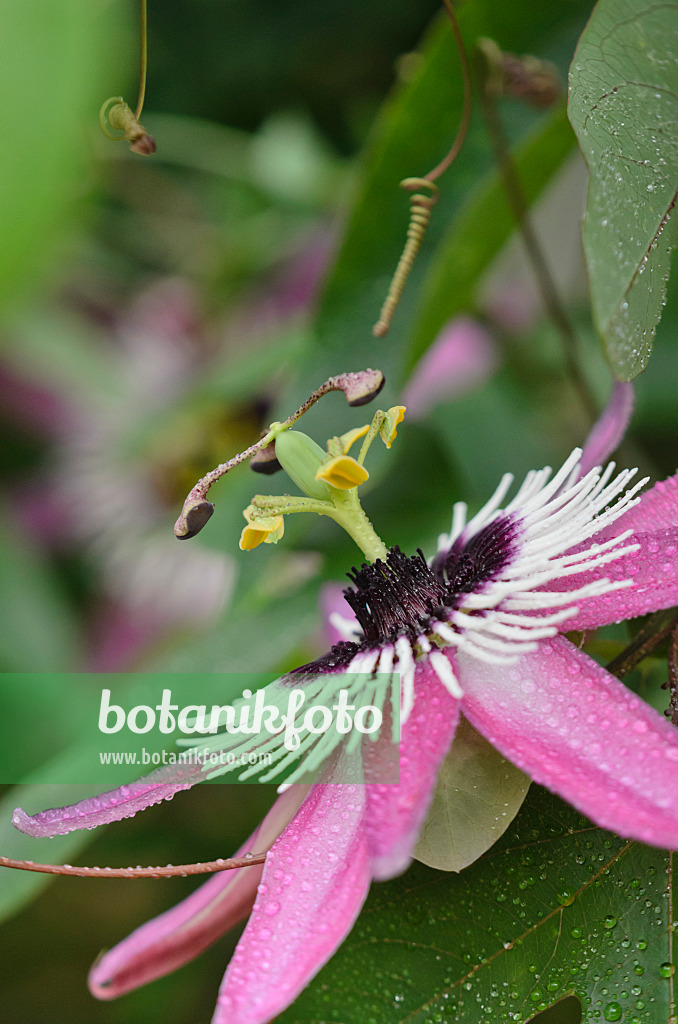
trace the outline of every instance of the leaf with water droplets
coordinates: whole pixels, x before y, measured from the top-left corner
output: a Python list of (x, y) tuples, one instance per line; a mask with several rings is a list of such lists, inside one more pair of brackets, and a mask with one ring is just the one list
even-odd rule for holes
[(638, 1024), (665, 1024), (675, 1014), (674, 989), (672, 855), (599, 830), (545, 790), (533, 785), (521, 811), (498, 844), (461, 874), (442, 873), (417, 864), (398, 880), (373, 886), (363, 912), (343, 946), (279, 1021), (284, 1024), (318, 1021), (348, 1024), (490, 1024), (494, 1021), (524, 1021), (569, 995), (581, 1001), (584, 1021), (624, 1020)]
[(584, 227), (584, 244), (589, 271), (594, 317), (613, 370), (620, 379), (631, 380), (645, 368), (664, 302), (670, 255), (678, 234), (678, 226), (674, 212), (678, 183), (678, 0), (669, 0), (660, 4), (633, 0), (600, 0), (579, 42), (571, 67), (569, 114), (591, 173)]
[(460, 871), (472, 863), (492, 846), (506, 830), (522, 805), (532, 780), (507, 760), (462, 717), (452, 746), (440, 770), (431, 807), (415, 852), (416, 858), (423, 863), (444, 871)]

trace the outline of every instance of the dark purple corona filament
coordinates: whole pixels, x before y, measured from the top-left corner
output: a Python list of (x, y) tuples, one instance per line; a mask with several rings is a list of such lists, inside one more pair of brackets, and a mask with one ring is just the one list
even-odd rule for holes
[(334, 645), (329, 653), (295, 672), (319, 672), (345, 669), (358, 653), (395, 643), (400, 637), (406, 637), (413, 645), (420, 636), (429, 632), (434, 621), (447, 619), (447, 611), (458, 609), (463, 602), (463, 595), (480, 592), (485, 584), (496, 578), (513, 557), (518, 530), (515, 520), (510, 517), (498, 518), (482, 529), (465, 544), (458, 540), (449, 551), (441, 552), (429, 567), (420, 549), (415, 556), (406, 556), (397, 546), (390, 549), (386, 559), (364, 564), (347, 574), (353, 585), (343, 592), (346, 600), (356, 616), (362, 635), (355, 641), (343, 641)]

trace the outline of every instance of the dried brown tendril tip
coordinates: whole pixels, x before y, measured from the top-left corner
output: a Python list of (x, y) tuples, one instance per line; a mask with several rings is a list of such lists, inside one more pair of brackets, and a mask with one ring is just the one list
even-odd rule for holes
[(510, 97), (538, 109), (552, 106), (558, 99), (562, 92), (562, 87), (557, 70), (551, 62), (542, 60), (532, 55), (517, 55), (501, 50), (494, 40), (481, 37), (477, 42), (477, 46), (486, 63), (485, 87), (489, 94), (498, 97)]
[(154, 139), (150, 134), (143, 133), (137, 138), (131, 141), (130, 142), (130, 149), (134, 152), (140, 155), (151, 155), (156, 152), (156, 144)]
[(214, 510), (214, 504), (205, 500), (197, 500), (185, 504), (180, 515), (175, 524), (174, 529), (175, 536), (179, 539), (189, 539), (197, 535), (204, 527), (213, 514)]

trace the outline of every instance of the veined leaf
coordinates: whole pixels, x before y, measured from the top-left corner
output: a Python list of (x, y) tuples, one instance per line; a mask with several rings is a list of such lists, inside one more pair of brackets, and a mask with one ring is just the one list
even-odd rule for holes
[(419, 865), (391, 883), (373, 886), (363, 913), (341, 949), (280, 1021), (286, 1024), (340, 1021), (344, 1024), (445, 1024), (477, 1024), (492, 1021), (524, 1021), (569, 994), (582, 1001), (584, 1021), (622, 1021), (637, 1024), (666, 1024), (675, 1012), (673, 990), (672, 855), (600, 831), (548, 792), (533, 787), (521, 813), (499, 843), (482, 858), (459, 875), (437, 872)]
[(643, 370), (648, 361), (656, 326), (662, 312), (670, 254), (678, 235), (674, 206), (678, 185), (678, 1), (657, 3), (634, 0), (600, 0), (581, 38), (571, 67), (569, 113), (592, 176), (583, 230), (594, 314), (612, 368), (620, 379), (630, 380)]

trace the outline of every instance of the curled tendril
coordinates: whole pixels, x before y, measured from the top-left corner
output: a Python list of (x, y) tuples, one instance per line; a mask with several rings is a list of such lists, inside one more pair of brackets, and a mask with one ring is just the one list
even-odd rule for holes
[(409, 191), (416, 188), (430, 190), (430, 196), (419, 192), (410, 196), (410, 219), (407, 234), (407, 240), (392, 279), (388, 294), (382, 307), (379, 318), (373, 329), (373, 333), (377, 338), (385, 335), (389, 329), (391, 320), (399, 301), (416, 256), (431, 218), (431, 212), (439, 196), (439, 190), (433, 182), (425, 178), (407, 178), (400, 183), (400, 187)]
[(108, 138), (117, 141), (128, 140), (131, 150), (142, 155), (150, 155), (156, 151), (156, 145), (153, 138), (140, 123), (132, 110), (122, 97), (110, 97), (105, 101), (100, 110), (99, 119), (102, 131)]
[(374, 336), (381, 337), (387, 333), (392, 319), (430, 219), (431, 211), (438, 197), (438, 189), (433, 183), (449, 168), (456, 158), (464, 142), (470, 122), (472, 97), (468, 62), (458, 21), (451, 0), (442, 0), (451, 24), (460, 58), (463, 82), (464, 96), (461, 118), (456, 137), (446, 156), (424, 178), (408, 178), (400, 183), (402, 188), (410, 191), (416, 188), (426, 188), (430, 190), (430, 195), (416, 194), (411, 197), (411, 212), (406, 244), (392, 279), (387, 297), (382, 307), (379, 318), (373, 329)]
[(140, 0), (140, 79), (138, 101), (134, 113), (122, 97), (111, 97), (105, 101), (100, 110), (99, 119), (102, 131), (110, 139), (115, 141), (128, 140), (131, 150), (140, 155), (152, 155), (156, 150), (155, 141), (139, 121), (143, 108), (146, 89), (147, 63), (147, 0)]

